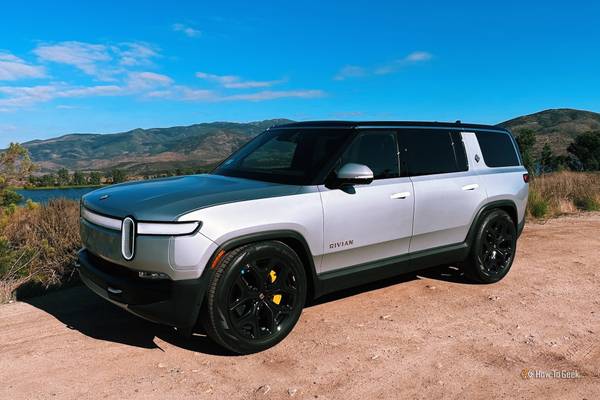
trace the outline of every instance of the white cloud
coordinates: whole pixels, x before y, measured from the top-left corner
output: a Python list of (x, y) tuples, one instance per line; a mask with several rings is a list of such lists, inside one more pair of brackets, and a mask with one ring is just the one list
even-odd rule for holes
[(366, 69), (359, 66), (349, 65), (342, 68), (334, 77), (335, 80), (344, 80), (348, 78), (362, 77), (367, 74)]
[(393, 73), (406, 66), (413, 64), (420, 63), (431, 60), (433, 56), (431, 53), (420, 51), (414, 52), (401, 59), (396, 60), (383, 66), (379, 67), (374, 70), (374, 73), (378, 75), (384, 75)]
[(384, 75), (394, 73), (402, 68), (407, 66), (425, 62), (430, 60), (434, 57), (431, 53), (423, 51), (417, 51), (411, 53), (404, 57), (375, 68), (370, 68), (353, 65), (349, 65), (342, 68), (333, 78), (335, 80), (343, 80), (351, 78), (356, 78), (375, 75)]
[(152, 65), (152, 59), (159, 56), (158, 50), (148, 44), (136, 42), (127, 42), (115, 45), (96, 44), (73, 41), (52, 44), (41, 44), (34, 51), (41, 61), (70, 65), (95, 78), (102, 81), (114, 81), (118, 79), (118, 75), (122, 75), (128, 72), (127, 67)]
[(152, 72), (133, 72), (128, 75), (126, 82), (129, 89), (133, 91), (139, 91), (157, 88), (171, 85), (174, 81), (168, 76)]
[[(311, 89), (291, 90), (263, 90), (286, 81), (285, 79), (263, 81), (245, 80), (235, 75), (219, 75), (202, 72), (195, 73), (197, 77), (217, 85), (209, 89), (177, 84), (170, 76), (151, 71), (147, 66), (153, 66), (153, 59), (161, 56), (154, 46), (140, 42), (126, 42), (118, 44), (97, 44), (72, 41), (40, 44), (33, 50), (41, 62), (69, 65), (92, 77), (94, 81), (107, 81), (103, 84), (85, 84), (73, 80), (57, 81), (50, 81), (44, 84), (28, 86), (0, 86), (0, 112), (8, 112), (55, 100), (77, 98), (87, 98), (105, 96), (131, 96), (148, 99), (160, 99), (182, 101), (213, 102), (236, 101), (262, 101), (286, 98), (312, 98), (324, 96), (324, 91)], [(0, 79), (11, 80), (26, 77), (46, 77), (44, 66), (31, 65), (11, 54), (0, 52)], [(56, 109), (71, 109), (73, 105), (54, 104)], [(231, 92), (231, 90), (245, 89), (245, 92)]]
[(121, 47), (113, 46), (113, 51), (121, 57), (119, 61), (120, 64), (126, 66), (149, 65), (151, 64), (151, 59), (159, 56), (158, 52), (150, 44), (130, 42), (121, 44)]
[(427, 52), (419, 51), (418, 52), (414, 52), (408, 55), (405, 59), (407, 61), (414, 62), (427, 61), (431, 59), (433, 55)]
[(201, 36), (202, 32), (187, 25), (180, 23), (174, 23), (172, 27), (173, 31), (177, 32), (181, 32), (185, 34), (187, 36), (192, 38)]
[(28, 78), (42, 78), (46, 76), (45, 67), (32, 65), (27, 63), (23, 60), (11, 54), (5, 53), (0, 53), (0, 80), (11, 81)]
[(85, 73), (103, 80), (108, 79), (111, 74), (107, 74), (103, 69), (98, 66), (98, 62), (106, 62), (112, 59), (107, 46), (98, 44), (93, 44), (74, 41), (69, 41), (56, 44), (48, 45), (40, 45), (33, 51), (41, 60), (51, 62), (71, 65), (79, 69)]
[(203, 89), (197, 89), (181, 85), (177, 85), (167, 89), (154, 91), (145, 94), (149, 98), (160, 98), (173, 100), (188, 101), (216, 102), (235, 101), (251, 101), (255, 102), (285, 98), (313, 98), (325, 96), (325, 92), (318, 90), (295, 90), (273, 91), (260, 91), (256, 92), (231, 95), (222, 94), (213, 90)]
[(229, 96), (224, 96), (218, 100), (222, 101), (241, 100), (256, 101), (273, 100), (283, 98), (311, 98), (322, 97), (326, 94), (320, 90), (285, 90), (281, 91), (261, 91), (253, 93), (231, 95)]
[(269, 87), (285, 82), (285, 80), (256, 81), (244, 81), (241, 77), (233, 75), (218, 75), (202, 72), (197, 72), (196, 77), (212, 82), (216, 83), (226, 88), (231, 89), (238, 89), (261, 88)]
[(50, 85), (27, 86), (0, 86), (0, 107), (9, 108), (7, 107), (16, 108), (26, 107), (60, 98), (72, 98), (96, 96), (110, 96), (127, 94), (122, 87), (115, 85), (103, 85), (83, 87), (71, 86), (63, 84), (48, 84)]

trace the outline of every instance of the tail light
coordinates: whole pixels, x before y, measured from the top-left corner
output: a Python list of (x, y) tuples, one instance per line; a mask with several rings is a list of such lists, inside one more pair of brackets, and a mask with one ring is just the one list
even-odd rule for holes
[(523, 179), (525, 183), (529, 183), (529, 175), (530, 174), (526, 173), (524, 174), (523, 175)]

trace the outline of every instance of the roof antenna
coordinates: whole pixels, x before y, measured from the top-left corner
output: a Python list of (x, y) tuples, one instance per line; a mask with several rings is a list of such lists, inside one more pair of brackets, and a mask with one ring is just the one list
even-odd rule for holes
[(456, 120), (455, 124), (456, 123), (457, 124), (461, 124), (462, 123), (461, 120)]

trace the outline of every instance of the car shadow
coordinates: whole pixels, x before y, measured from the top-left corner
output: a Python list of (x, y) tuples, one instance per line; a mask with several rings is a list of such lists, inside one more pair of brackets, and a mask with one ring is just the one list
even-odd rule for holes
[(119, 343), (142, 348), (153, 349), (162, 349), (154, 339), (158, 338), (173, 345), (188, 350), (213, 355), (231, 356), (236, 354), (227, 351), (212, 341), (205, 334), (195, 334), (190, 337), (186, 337), (179, 333), (173, 328), (144, 320), (97, 296), (85, 286), (79, 286), (24, 300), (21, 300), (53, 316), (64, 324), (67, 328), (76, 330), (87, 336), (95, 339)]
[[(196, 333), (190, 337), (186, 337), (170, 327), (146, 321), (97, 296), (85, 286), (77, 286), (55, 291), (45, 295), (21, 300), (53, 316), (68, 328), (76, 330), (89, 337), (100, 340), (124, 344), (147, 349), (162, 349), (156, 341), (158, 338), (172, 345), (191, 351), (220, 356), (235, 356), (236, 354), (226, 350), (212, 341), (204, 333)], [(326, 295), (307, 304), (308, 307), (354, 296), (359, 294), (418, 279), (427, 278), (462, 284), (471, 284), (457, 267), (450, 266), (441, 266), (414, 273), (410, 273), (343, 290)]]

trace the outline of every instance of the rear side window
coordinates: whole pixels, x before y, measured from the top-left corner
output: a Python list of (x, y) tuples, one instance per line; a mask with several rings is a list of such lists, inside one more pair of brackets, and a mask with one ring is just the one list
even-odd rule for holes
[(394, 131), (367, 131), (359, 133), (343, 154), (337, 168), (339, 168), (347, 163), (356, 163), (366, 165), (373, 171), (374, 179), (383, 179), (399, 177), (398, 150), (396, 135)]
[(402, 147), (400, 154), (401, 159), (406, 162), (409, 175), (414, 176), (449, 173), (464, 171), (468, 170), (467, 160), (462, 138), (458, 132), (454, 133), (444, 130), (437, 130), (418, 129), (414, 130), (400, 131), (400, 142)]
[(511, 138), (508, 133), (500, 132), (476, 132), (476, 136), (480, 146), (485, 164), (489, 167), (497, 167), (516, 166), (520, 165), (519, 159), (515, 147)]

